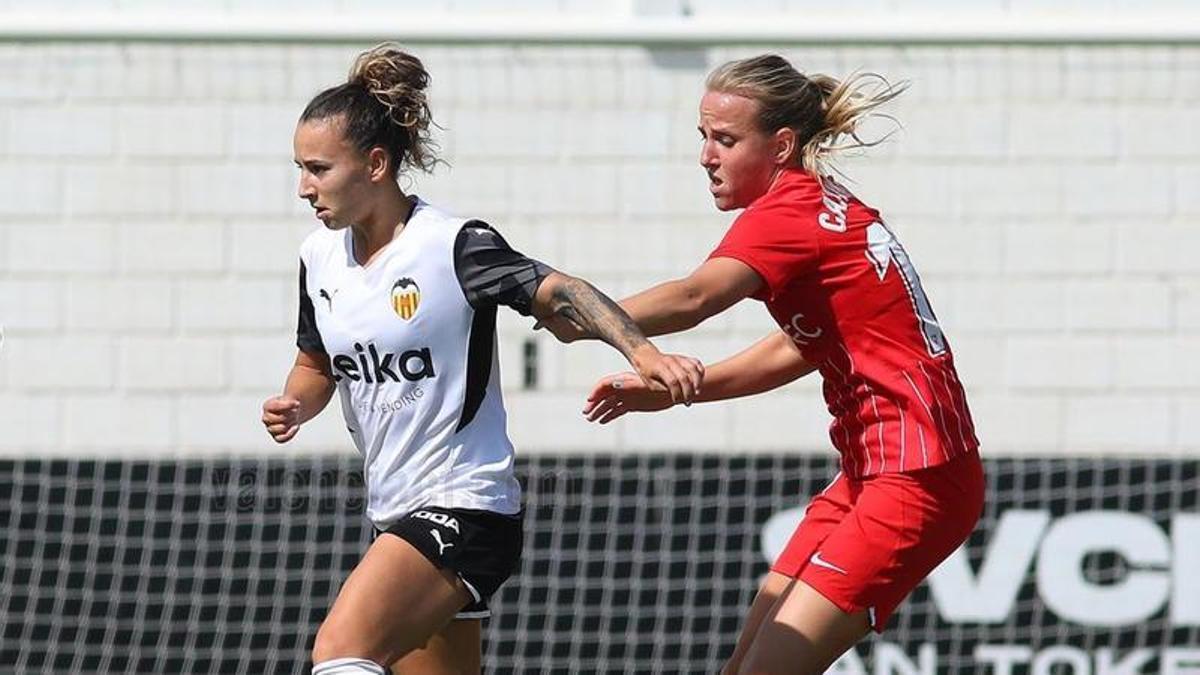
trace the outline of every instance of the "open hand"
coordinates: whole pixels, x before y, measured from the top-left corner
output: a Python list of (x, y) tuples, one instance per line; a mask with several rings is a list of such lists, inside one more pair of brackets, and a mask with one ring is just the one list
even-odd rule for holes
[(588, 396), (587, 402), (583, 411), (588, 421), (605, 424), (629, 412), (649, 412), (667, 409), (674, 404), (667, 392), (652, 390), (636, 373), (626, 372), (605, 377), (597, 382)]

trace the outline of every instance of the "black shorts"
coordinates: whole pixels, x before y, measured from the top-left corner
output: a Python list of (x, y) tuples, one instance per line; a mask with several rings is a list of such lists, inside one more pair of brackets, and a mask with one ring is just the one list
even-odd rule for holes
[(454, 617), (460, 619), (479, 619), (491, 616), (487, 601), (516, 570), (523, 545), (523, 513), (509, 515), (483, 510), (426, 507), (409, 513), (383, 532), (376, 530), (376, 536), (385, 532), (399, 537), (412, 545), (437, 567), (455, 571), (474, 599)]

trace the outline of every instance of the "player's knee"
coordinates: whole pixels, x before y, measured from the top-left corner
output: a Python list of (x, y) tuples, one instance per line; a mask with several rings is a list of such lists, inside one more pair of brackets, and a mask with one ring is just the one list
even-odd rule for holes
[(327, 619), (319, 628), (312, 651), (313, 663), (349, 657), (368, 659), (378, 663), (392, 663), (422, 646), (423, 641), (403, 632), (383, 638), (371, 635), (368, 628), (350, 626), (330, 616), (333, 621)]
[(380, 655), (370, 653), (370, 646), (360, 639), (356, 638), (353, 631), (346, 630), (335, 623), (327, 621), (319, 628), (312, 651), (312, 659), (314, 664), (349, 658), (364, 658), (369, 659)]

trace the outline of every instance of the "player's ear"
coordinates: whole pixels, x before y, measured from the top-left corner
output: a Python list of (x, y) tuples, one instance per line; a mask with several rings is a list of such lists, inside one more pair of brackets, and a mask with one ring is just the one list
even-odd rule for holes
[(794, 129), (784, 127), (776, 131), (773, 136), (773, 159), (777, 165), (783, 165), (790, 164), (797, 152), (798, 148), (798, 138)]
[(370, 149), (367, 154), (367, 163), (370, 182), (379, 182), (392, 179), (391, 164), (391, 157), (385, 149), (379, 146)]

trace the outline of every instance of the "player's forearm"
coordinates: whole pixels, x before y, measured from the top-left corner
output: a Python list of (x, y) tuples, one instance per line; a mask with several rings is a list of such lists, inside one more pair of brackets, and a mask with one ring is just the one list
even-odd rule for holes
[(556, 272), (542, 284), (549, 284), (546, 303), (551, 313), (566, 317), (595, 337), (614, 347), (636, 367), (639, 356), (648, 350), (657, 351), (647, 339), (644, 333), (625, 311), (611, 299), (583, 280)]
[(693, 328), (709, 316), (704, 305), (704, 299), (699, 291), (685, 279), (678, 279), (657, 285), (621, 301), (620, 305), (647, 336), (654, 336), (675, 333)]
[(784, 333), (776, 331), (740, 353), (706, 368), (705, 374), (698, 401), (714, 401), (748, 396), (775, 389), (799, 378), (815, 370), (815, 366), (806, 361)]
[(301, 425), (316, 416), (328, 403), (336, 387), (334, 380), (328, 375), (317, 369), (304, 365), (297, 364), (293, 366), (287, 378), (284, 389), (284, 395), (294, 398), (300, 402), (299, 417), (298, 421)]

